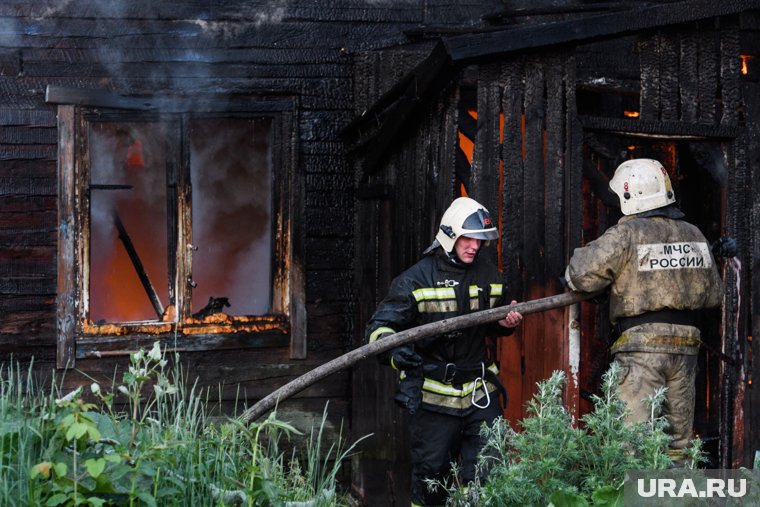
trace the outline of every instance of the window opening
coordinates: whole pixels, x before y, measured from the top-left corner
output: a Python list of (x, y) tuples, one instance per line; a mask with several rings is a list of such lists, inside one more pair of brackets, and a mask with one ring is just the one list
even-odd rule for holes
[(89, 145), (91, 173), (90, 196), (90, 231), (89, 310), (90, 320), (99, 326), (106, 323), (161, 320), (166, 307), (172, 303), (169, 299), (169, 275), (167, 269), (168, 248), (167, 243), (167, 168), (166, 136), (160, 124), (151, 123), (120, 123), (99, 122), (91, 124)]
[(191, 121), (191, 164), (193, 224), (192, 306), (194, 318), (202, 318), (217, 310), (236, 315), (262, 315), (272, 312), (272, 178), (271, 163), (272, 127), (270, 118), (258, 119), (200, 119)]

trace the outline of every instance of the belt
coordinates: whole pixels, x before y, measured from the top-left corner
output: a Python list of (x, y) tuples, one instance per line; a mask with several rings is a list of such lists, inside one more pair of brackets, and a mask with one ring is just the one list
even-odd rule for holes
[(447, 363), (442, 361), (432, 360), (425, 359), (423, 367), (424, 376), (431, 379), (450, 385), (454, 384), (460, 385), (466, 382), (471, 381), (481, 376), (484, 370), (491, 371), (484, 367), (484, 363), (479, 363), (472, 366), (458, 365), (451, 362)]
[(660, 323), (692, 326), (697, 327), (699, 320), (700, 311), (694, 310), (679, 310), (665, 309), (663, 310), (648, 312), (632, 317), (621, 317), (615, 324), (615, 329), (619, 335), (631, 328), (640, 325), (650, 323)]
[(458, 365), (454, 363), (448, 363), (441, 361), (425, 359), (423, 366), (423, 373), (425, 377), (434, 380), (450, 385), (461, 385), (465, 383), (476, 379), (482, 376), (483, 380), (487, 381), (495, 386), (502, 397), (502, 407), (506, 407), (508, 397), (506, 389), (498, 376), (483, 363), (471, 366), (467, 365)]

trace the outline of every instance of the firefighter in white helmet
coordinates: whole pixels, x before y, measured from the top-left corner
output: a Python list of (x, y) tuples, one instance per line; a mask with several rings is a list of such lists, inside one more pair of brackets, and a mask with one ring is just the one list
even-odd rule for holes
[(622, 368), (620, 394), (630, 410), (629, 422), (642, 422), (648, 419), (649, 411), (644, 400), (659, 387), (667, 387), (664, 413), (670, 424), (668, 431), (672, 437), (669, 454), (677, 465), (685, 459), (684, 450), (692, 437), (698, 352), (700, 345), (700, 310), (720, 306), (722, 299), (722, 283), (714, 255), (728, 257), (736, 254), (736, 242), (729, 238), (722, 238), (712, 248), (697, 227), (683, 220), (684, 214), (675, 206), (675, 197), (667, 171), (657, 160), (633, 158), (619, 165), (609, 184), (611, 190), (618, 196), (623, 217), (599, 238), (574, 251), (564, 275), (567, 285), (573, 290), (591, 292), (608, 288), (610, 319), (619, 335), (610, 351)]
[[(523, 317), (512, 311), (496, 324), (483, 325), (421, 340), (413, 345), (397, 347), (380, 359), (401, 372), (395, 401), (408, 410), (412, 472), (411, 496), (413, 505), (428, 506), (445, 504), (447, 491), (440, 487), (430, 490), (425, 480), (434, 479), (442, 483), (447, 481), (452, 461), (460, 460), (462, 482), (475, 480), (477, 455), (483, 444), (480, 429), (483, 422), (490, 423), (504, 411), (499, 396), (506, 402), (506, 393), (499, 379), (494, 353), (487, 345), (486, 337), (511, 334)], [(485, 207), (469, 197), (461, 197), (454, 200), (443, 216), (434, 242), (423, 254), (422, 259), (394, 279), (387, 295), (379, 305), (366, 327), (366, 338), (371, 341), (417, 326), (504, 304), (502, 277), (487, 256), (479, 255), (482, 247), (499, 237), (498, 231)]]

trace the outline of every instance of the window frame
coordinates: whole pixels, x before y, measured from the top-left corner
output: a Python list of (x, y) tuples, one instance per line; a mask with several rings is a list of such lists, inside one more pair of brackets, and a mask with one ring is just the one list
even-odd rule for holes
[[(303, 214), (302, 183), (296, 174), (297, 158), (296, 106), (293, 98), (257, 96), (234, 101), (209, 98), (188, 100), (164, 99), (133, 99), (95, 90), (66, 89), (48, 87), (46, 101), (58, 106), (58, 267), (56, 312), (57, 346), (56, 363), (58, 368), (74, 368), (76, 359), (125, 355), (140, 348), (150, 347), (155, 340), (170, 350), (197, 351), (257, 347), (288, 346), (291, 359), (306, 358), (305, 282), (297, 217)], [(89, 163), (86, 131), (91, 121), (176, 121), (179, 146), (169, 146), (177, 161), (176, 222), (176, 277), (173, 281), (177, 308), (182, 310), (176, 322), (123, 323), (100, 326), (87, 323), (89, 264)], [(235, 320), (229, 325), (189, 324), (186, 320), (191, 313), (189, 302), (192, 258), (192, 193), (188, 141), (184, 127), (193, 118), (246, 118), (263, 116), (272, 119), (272, 310), (270, 314)]]

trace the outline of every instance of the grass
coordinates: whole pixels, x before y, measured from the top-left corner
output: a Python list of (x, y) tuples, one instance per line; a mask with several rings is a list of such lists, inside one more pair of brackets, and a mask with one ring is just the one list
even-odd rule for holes
[(288, 442), (301, 432), (272, 413), (267, 419), (248, 424), (232, 418), (222, 421), (212, 417), (209, 396), (186, 382), (179, 367), (167, 368), (168, 361), (156, 343), (152, 350), (132, 353), (128, 370), (107, 388), (95, 383), (62, 396), (54, 381), (48, 389), (34, 384), (31, 365), (26, 372), (13, 364), (0, 365), (0, 505), (93, 506), (113, 505), (198, 506), (244, 505), (248, 506), (319, 507), (348, 505), (348, 499), (341, 494), (338, 482), (341, 466), (358, 444), (347, 445), (341, 438), (325, 451), (323, 441), (327, 418), (326, 406), (318, 429), (313, 427), (304, 450)]

